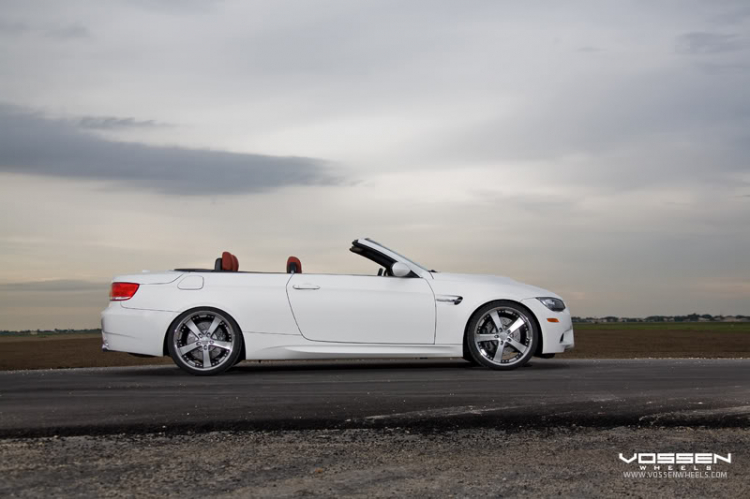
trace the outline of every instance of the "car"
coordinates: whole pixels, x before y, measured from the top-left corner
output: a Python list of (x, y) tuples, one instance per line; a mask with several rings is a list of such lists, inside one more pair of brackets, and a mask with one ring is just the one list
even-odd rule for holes
[(376, 264), (378, 273), (367, 275), (304, 273), (299, 258), (288, 257), (285, 272), (239, 271), (238, 257), (226, 251), (214, 261), (214, 269), (185, 269), (117, 276), (111, 284), (110, 303), (102, 313), (103, 350), (124, 352), (144, 356), (171, 356), (177, 366), (194, 375), (220, 374), (243, 360), (407, 358), (463, 358), (476, 365), (498, 370), (510, 370), (525, 365), (532, 356), (548, 357), (574, 348), (574, 334), (570, 312), (561, 297), (547, 290), (498, 276), (448, 273), (431, 270), (367, 237), (353, 241), (350, 251)]

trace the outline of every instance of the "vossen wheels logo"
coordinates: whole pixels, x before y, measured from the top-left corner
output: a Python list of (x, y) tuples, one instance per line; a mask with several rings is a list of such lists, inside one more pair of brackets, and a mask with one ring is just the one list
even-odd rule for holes
[(707, 465), (716, 464), (720, 462), (731, 464), (732, 460), (732, 456), (730, 452), (725, 456), (713, 453), (635, 453), (630, 457), (626, 457), (621, 453), (619, 453), (619, 459), (626, 463), (630, 464), (636, 462), (639, 464), (669, 464), (692, 465)]
[(732, 464), (732, 456), (731, 452), (725, 455), (713, 453), (634, 453), (628, 456), (618, 453), (619, 460), (627, 464), (636, 464), (639, 471), (623, 471), (624, 478), (727, 478), (729, 474), (725, 471), (716, 471), (715, 467), (721, 468), (724, 464)]

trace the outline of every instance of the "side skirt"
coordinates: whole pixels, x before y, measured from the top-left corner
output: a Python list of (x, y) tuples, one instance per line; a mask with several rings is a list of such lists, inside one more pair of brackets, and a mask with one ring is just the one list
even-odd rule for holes
[(244, 332), (246, 360), (329, 359), (358, 358), (403, 358), (426, 357), (432, 358), (461, 357), (462, 353), (462, 345), (419, 345), (399, 344), (395, 345), (311, 342), (300, 335), (290, 335), (255, 333)]

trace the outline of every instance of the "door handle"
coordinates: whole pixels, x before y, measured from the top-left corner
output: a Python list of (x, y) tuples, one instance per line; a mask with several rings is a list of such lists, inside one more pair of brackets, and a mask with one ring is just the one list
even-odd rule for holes
[(297, 284), (293, 285), (293, 288), (299, 290), (316, 290), (320, 289), (320, 286), (312, 284)]

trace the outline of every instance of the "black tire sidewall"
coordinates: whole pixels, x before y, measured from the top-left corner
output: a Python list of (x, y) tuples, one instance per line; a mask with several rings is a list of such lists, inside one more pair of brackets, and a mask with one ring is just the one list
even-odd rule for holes
[[(471, 356), (476, 363), (494, 370), (512, 370), (523, 366), (532, 358), (534, 351), (538, 345), (540, 333), (533, 314), (528, 308), (514, 301), (499, 300), (485, 304), (473, 313), (467, 325), (465, 333), (466, 345)], [(493, 363), (484, 357), (479, 351), (473, 338), (479, 319), (488, 311), (499, 307), (505, 307), (514, 309), (523, 314), (526, 318), (531, 330), (532, 342), (530, 346), (523, 355), (522, 359), (509, 365), (501, 365)]]
[(480, 364), (475, 360), (473, 355), (469, 348), (468, 349), (468, 344), (467, 339), (469, 335), (465, 334), (463, 340), (463, 346), (462, 344), (463, 351), (462, 358), (470, 364), (475, 367), (479, 366), (480, 368), (483, 364)]
[[(241, 330), (235, 320), (227, 313), (219, 309), (208, 307), (197, 307), (184, 312), (177, 317), (170, 325), (167, 335), (167, 345), (170, 356), (176, 365), (181, 369), (193, 375), (200, 376), (208, 376), (222, 373), (234, 366), (238, 361), (242, 347), (243, 338)], [(175, 330), (177, 326), (184, 318), (197, 312), (214, 313), (219, 314), (226, 318), (230, 323), (235, 333), (233, 341), (235, 343), (233, 351), (229, 358), (219, 366), (208, 370), (197, 369), (186, 363), (175, 349), (174, 340)]]

